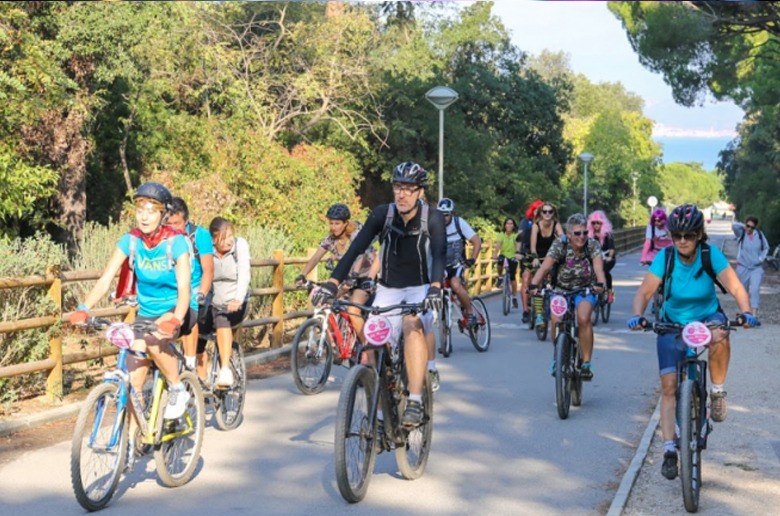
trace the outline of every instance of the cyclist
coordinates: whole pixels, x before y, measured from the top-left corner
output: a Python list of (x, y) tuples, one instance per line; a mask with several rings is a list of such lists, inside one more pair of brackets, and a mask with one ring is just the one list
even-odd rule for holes
[(521, 299), (523, 307), (522, 322), (527, 323), (530, 317), (529, 296), (525, 287), (529, 284), (534, 272), (532, 265), (533, 257), (530, 253), (530, 241), (532, 229), (539, 209), (544, 203), (542, 200), (537, 199), (529, 205), (525, 214), (525, 218), (522, 222), (519, 231), (520, 243), (516, 245), (516, 252), (515, 257), (519, 260), (521, 273), (521, 284), (524, 286), (521, 289)]
[[(351, 220), (351, 212), (346, 204), (334, 204), (326, 211), (329, 227), (329, 234), (324, 238), (319, 247), (305, 265), (301, 273), (295, 280), (297, 285), (303, 285), (306, 281), (306, 277), (319, 263), (326, 253), (331, 252), (331, 257), (326, 266), (330, 271), (334, 268), (333, 260), (340, 261), (350, 245), (355, 239), (363, 227), (361, 223)], [(376, 275), (376, 268), (371, 266), (375, 263), (376, 254), (374, 248), (369, 246), (361, 256), (356, 260), (349, 273), (350, 282), (356, 287), (352, 289), (351, 300), (356, 303), (364, 304), (368, 302), (370, 292), (373, 288), (373, 281)], [(351, 320), (357, 334), (361, 336), (364, 321), (358, 308), (349, 307), (348, 311), (351, 315)], [(345, 295), (350, 289), (344, 286), (339, 295)]]
[(129, 258), (133, 257), (132, 269), (137, 280), (137, 296), (139, 308), (137, 322), (155, 321), (159, 330), (147, 334), (137, 333), (128, 362), (133, 387), (141, 393), (151, 357), (169, 383), (169, 396), (164, 418), (175, 419), (183, 414), (190, 395), (181, 383), (178, 370), (178, 361), (167, 345), (183, 332), (189, 331), (196, 322), (196, 312), (190, 305), (191, 284), (190, 251), (186, 236), (164, 223), (171, 209), (172, 197), (168, 189), (158, 183), (148, 182), (141, 185), (133, 196), (137, 226), (120, 239), (103, 273), (84, 301), (70, 317), (70, 324), (83, 324), (89, 316), (89, 311), (108, 291), (113, 279)]
[[(213, 245), (211, 236), (206, 229), (193, 223), (189, 219), (189, 210), (185, 201), (179, 197), (173, 197), (172, 209), (167, 221), (169, 225), (185, 233), (190, 240), (193, 252), (191, 285), (192, 289), (191, 299), (197, 302), (198, 322), (202, 321), (206, 314), (211, 300), (210, 293), (214, 274)], [(186, 366), (190, 369), (196, 369), (196, 354), (198, 339), (198, 325), (196, 324), (190, 333), (181, 337), (183, 345)], [(201, 378), (205, 377), (205, 367), (201, 376)]]
[(515, 257), (517, 246), (521, 241), (521, 237), (518, 233), (518, 227), (516, 221), (511, 217), (507, 217), (503, 224), (503, 231), (498, 237), (498, 241), (494, 244), (493, 255), (493, 259), (496, 259), (498, 263), (498, 286), (501, 287), (504, 277), (503, 265), (504, 259), (508, 259), (509, 274), (511, 281), (512, 304), (513, 308), (518, 309), (517, 290), (517, 282), (516, 280), (518, 261)]
[[(443, 215), (446, 226), (447, 245), (445, 274), (450, 280), (450, 285), (453, 291), (457, 296), (463, 309), (463, 313), (470, 325), (477, 325), (477, 320), (472, 311), (472, 303), (464, 282), (464, 269), (473, 267), (480, 252), (482, 243), (479, 236), (464, 219), (454, 214), (455, 203), (449, 198), (442, 198), (438, 204), (438, 209)], [(471, 258), (466, 258), (465, 244), (468, 240), (472, 245)]]
[[(428, 183), (426, 170), (414, 162), (403, 162), (395, 167), (392, 174), (394, 202), (374, 208), (364, 226), (333, 272), (329, 281), (324, 284), (315, 298), (315, 303), (327, 302), (336, 296), (339, 283), (346, 278), (353, 263), (368, 247), (376, 236), (381, 240), (380, 271), (374, 304), (380, 307), (404, 302), (417, 303), (424, 301), (429, 307), (438, 308), (441, 304), (441, 284), (444, 273), (446, 253), (446, 240), (445, 225), (441, 212), (431, 209), (420, 200)], [(405, 344), (404, 356), (409, 382), (409, 398), (402, 417), (402, 424), (407, 427), (417, 427), (423, 419), (422, 394), (428, 356), (426, 334), (432, 337), (431, 326), (433, 315), (430, 311), (418, 316), (408, 316), (402, 322), (400, 316), (391, 317), (394, 336), (403, 331)]]
[(757, 228), (759, 222), (755, 216), (748, 216), (743, 223), (736, 222), (732, 224), (732, 230), (738, 242), (738, 249), (736, 273), (749, 294), (752, 312), (757, 316), (760, 303), (760, 287), (763, 277), (763, 264), (769, 252), (769, 245), (762, 231)]
[(198, 341), (198, 362), (199, 374), (206, 375), (206, 355), (205, 350), (207, 342), (205, 335), (216, 333), (216, 341), (220, 358), (220, 368), (216, 381), (216, 387), (227, 388), (233, 385), (234, 378), (230, 365), (234, 328), (242, 323), (248, 310), (249, 288), (251, 273), (249, 243), (243, 238), (235, 236), (232, 223), (221, 217), (216, 217), (210, 222), (209, 233), (214, 245), (214, 264), (213, 297), (211, 305), (205, 316), (199, 323), (201, 336)]
[[(584, 215), (578, 213), (569, 217), (566, 226), (566, 238), (556, 238), (528, 287), (533, 294), (545, 276), (557, 265), (556, 286), (565, 290), (573, 290), (589, 286), (596, 292), (602, 291), (605, 283), (601, 250), (597, 241), (588, 237), (587, 220)], [(591, 320), (592, 311), (597, 297), (592, 293), (588, 295), (577, 295), (574, 301), (577, 319), (579, 341), (583, 356), (583, 363), (581, 369), (582, 380), (589, 381), (593, 379), (593, 368), (591, 363), (593, 348), (593, 332)], [(555, 331), (556, 319), (553, 315), (551, 333), (553, 346), (556, 338)], [(553, 361), (552, 374), (555, 365)]]
[(644, 265), (648, 265), (653, 261), (659, 250), (672, 245), (672, 241), (667, 230), (667, 216), (665, 210), (661, 208), (655, 208), (652, 213), (646, 231), (646, 237), (640, 259), (640, 264)]
[[(536, 213), (535, 222), (532, 228), (530, 240), (530, 251), (532, 271), (536, 271), (546, 256), (554, 240), (563, 234), (563, 229), (560, 223), (557, 208), (551, 203), (544, 203)], [(541, 310), (537, 310), (535, 325), (539, 325), (544, 324), (544, 317)], [(553, 338), (554, 343), (554, 334), (552, 334)]]
[[(628, 320), (628, 327), (637, 331), (647, 324), (643, 314), (651, 298), (663, 282), (666, 297), (661, 314), (663, 320), (683, 324), (695, 321), (714, 322), (727, 320), (720, 306), (714, 285), (714, 279), (703, 273), (702, 250), (708, 237), (704, 229), (704, 215), (694, 204), (685, 204), (675, 208), (669, 216), (668, 227), (674, 244), (667, 252), (674, 252), (674, 266), (666, 281), (666, 251), (654, 259), (633, 300), (633, 317)], [(677, 455), (675, 443), (675, 416), (676, 364), (686, 356), (686, 350), (681, 338), (673, 333), (657, 336), (657, 352), (662, 393), (661, 404), (661, 429), (664, 442), (664, 459), (661, 473), (670, 480), (677, 476)], [(729, 334), (725, 331), (715, 331), (708, 351), (711, 382), (711, 418), (719, 423), (726, 418), (726, 393), (724, 388), (730, 356)], [(715, 246), (708, 246), (713, 270), (717, 279), (735, 299), (748, 327), (758, 325), (758, 319), (751, 313), (748, 295), (723, 253)]]
[(600, 210), (596, 210), (590, 214), (588, 218), (589, 226), (589, 237), (598, 241), (602, 252), (604, 272), (606, 279), (606, 285), (608, 293), (608, 302), (612, 303), (614, 299), (612, 276), (610, 272), (614, 267), (616, 262), (616, 253), (615, 244), (612, 232), (612, 225), (604, 211)]

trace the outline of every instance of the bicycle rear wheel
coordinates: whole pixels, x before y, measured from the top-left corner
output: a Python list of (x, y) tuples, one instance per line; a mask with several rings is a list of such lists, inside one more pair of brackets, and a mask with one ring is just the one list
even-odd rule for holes
[(452, 340), (451, 317), (451, 308), (448, 302), (445, 300), (442, 305), (440, 327), (440, 336), (439, 351), (445, 358), (450, 356), (452, 349)]
[(605, 324), (609, 322), (610, 317), (611, 313), (611, 309), (612, 303), (608, 302), (605, 302), (601, 304), (601, 318), (602, 320)]
[(364, 498), (372, 476), (377, 449), (376, 444), (376, 420), (368, 421), (376, 386), (376, 377), (373, 369), (362, 364), (350, 369), (346, 377), (341, 391), (337, 408), (335, 431), (334, 460), (337, 483), (340, 493), (345, 500), (351, 503), (359, 502)]
[(600, 295), (596, 295), (596, 302), (592, 308), (591, 320), (594, 327), (598, 325), (600, 315), (601, 311), (601, 306), (602, 300)]
[(576, 407), (581, 406), (582, 402), (583, 386), (583, 381), (581, 375), (581, 368), (583, 361), (580, 351), (577, 346), (572, 346), (571, 356), (570, 360), (571, 366), (571, 404)]
[(317, 394), (323, 390), (328, 379), (332, 363), (333, 350), (326, 333), (322, 333), (322, 320), (314, 318), (310, 318), (303, 323), (297, 331), (293, 340), (290, 354), (292, 374), (295, 384), (301, 393), (308, 395)]
[(119, 385), (115, 383), (101, 383), (91, 391), (78, 414), (71, 446), (71, 480), (76, 499), (83, 508), (89, 511), (96, 511), (105, 507), (114, 495), (122, 471), (123, 471), (128, 451), (128, 431), (125, 419), (126, 411), (118, 409)]
[[(408, 480), (414, 480), (420, 478), (424, 472), (431, 448), (433, 423), (433, 391), (429, 380), (426, 374), (423, 389), (423, 408), (424, 412), (422, 424), (407, 433), (404, 445), (396, 448), (396, 461), (401, 475)], [(403, 414), (403, 407), (399, 407), (399, 414)]]
[(689, 379), (684, 381), (680, 388), (679, 409), (679, 421), (680, 437), (679, 441), (680, 457), (680, 474), (685, 508), (689, 512), (696, 512), (698, 508), (701, 485), (701, 450), (699, 446), (699, 431), (701, 427), (700, 408), (702, 401), (699, 391), (695, 382)]
[[(538, 340), (542, 341), (546, 340), (548, 329), (549, 323), (547, 318), (545, 317), (544, 323), (540, 324), (534, 324), (534, 329), (536, 336)], [(545, 313), (547, 309), (548, 300), (546, 297), (543, 300), (543, 305)]]
[(560, 419), (564, 419), (568, 418), (571, 401), (571, 374), (570, 359), (571, 353), (570, 336), (561, 330), (556, 339), (555, 348), (555, 379), (556, 401), (557, 411)]
[(503, 315), (508, 315), (510, 311), (511, 305), (511, 283), (510, 279), (509, 274), (505, 274), (503, 284), (503, 306), (502, 304), (503, 311)]
[(489, 317), (486, 306), (480, 297), (472, 298), (472, 310), (477, 318), (477, 322), (476, 326), (469, 326), (468, 331), (472, 343), (478, 352), (485, 352), (489, 349), (491, 337), (491, 331)]
[(246, 395), (246, 366), (243, 351), (239, 343), (233, 341), (230, 362), (230, 367), (233, 373), (234, 379), (233, 385), (228, 389), (221, 389), (214, 392), (218, 400), (218, 406), (215, 412), (215, 420), (217, 427), (221, 430), (231, 430), (236, 428), (241, 424)]
[[(160, 442), (155, 446), (154, 455), (157, 473), (162, 483), (169, 487), (177, 487), (185, 484), (190, 480), (196, 469), (200, 454), (205, 426), (205, 411), (203, 395), (198, 378), (191, 372), (187, 371), (180, 374), (181, 381), (190, 396), (183, 415), (177, 419), (163, 419), (166, 403), (160, 403), (160, 411), (158, 415), (158, 421), (162, 421), (162, 429), (160, 435)], [(167, 402), (167, 395), (160, 401)]]

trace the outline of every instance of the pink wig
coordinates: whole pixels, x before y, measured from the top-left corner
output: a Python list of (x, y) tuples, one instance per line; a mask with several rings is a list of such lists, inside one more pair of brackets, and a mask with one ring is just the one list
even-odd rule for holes
[(660, 208), (656, 208), (652, 212), (650, 220), (650, 224), (652, 224), (657, 220), (662, 220), (665, 224), (667, 220), (667, 215), (664, 209)]
[(602, 223), (600, 232), (598, 238), (602, 245), (607, 234), (612, 234), (612, 225), (604, 211), (598, 210), (591, 213), (588, 217), (588, 234), (590, 238), (595, 238), (593, 227), (591, 223), (593, 221), (599, 221)]

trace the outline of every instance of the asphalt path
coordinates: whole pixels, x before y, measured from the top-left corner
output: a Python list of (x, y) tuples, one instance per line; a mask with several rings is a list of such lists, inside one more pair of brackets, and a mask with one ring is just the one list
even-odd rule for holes
[[(560, 420), (556, 412), (553, 379), (548, 373), (553, 350), (549, 340), (541, 342), (521, 323), (519, 311), (502, 316), (499, 296), (486, 299), (492, 322), (492, 343), (487, 353), (477, 353), (465, 336), (455, 334), (453, 355), (437, 359), (443, 386), (435, 395), (433, 447), (425, 474), (419, 481), (404, 481), (397, 472), (394, 454), (379, 454), (366, 499), (351, 506), (341, 498), (335, 480), (333, 451), (335, 409), (346, 369), (335, 366), (326, 391), (313, 397), (299, 394), (288, 374), (249, 383), (244, 423), (233, 432), (220, 432), (210, 424), (205, 436), (200, 466), (191, 483), (176, 489), (163, 488), (156, 477), (152, 459), (143, 459), (121, 482), (108, 510), (115, 515), (147, 513), (205, 515), (234, 513), (253, 514), (467, 514), (605, 514), (646, 427), (658, 398), (654, 336), (626, 331), (631, 299), (642, 276), (637, 254), (621, 256), (614, 271), (616, 294), (610, 322), (596, 327), (595, 379), (585, 385), (583, 406), (573, 407), (568, 420)], [(84, 514), (71, 491), (69, 468), (70, 435), (63, 435), (63, 443), (27, 454), (0, 469), (0, 514)]]

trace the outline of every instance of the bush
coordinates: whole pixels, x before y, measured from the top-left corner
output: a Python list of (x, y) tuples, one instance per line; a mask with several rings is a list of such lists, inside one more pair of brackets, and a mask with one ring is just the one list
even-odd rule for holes
[[(0, 277), (22, 277), (36, 275), (43, 276), (52, 264), (66, 264), (66, 253), (63, 247), (53, 242), (48, 236), (38, 233), (33, 238), (8, 240), (0, 238)], [(0, 366), (5, 366), (43, 359), (48, 356), (49, 339), (59, 334), (60, 325), (58, 324), (44, 331), (37, 329), (0, 334)], [(38, 317), (59, 315), (55, 304), (47, 295), (47, 286), (22, 288), (0, 289), (0, 310), (3, 321), (17, 321)], [(45, 385), (41, 380), (41, 374), (25, 375), (0, 380), (0, 402), (8, 403), (20, 398), (42, 393)]]

